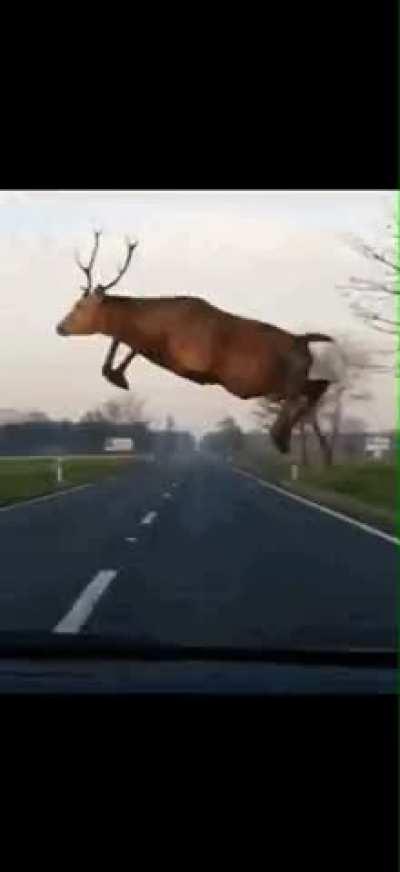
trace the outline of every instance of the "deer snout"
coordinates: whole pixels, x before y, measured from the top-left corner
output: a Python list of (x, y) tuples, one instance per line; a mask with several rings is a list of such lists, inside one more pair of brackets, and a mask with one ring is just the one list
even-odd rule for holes
[(56, 330), (57, 334), (61, 336), (67, 336), (68, 334), (63, 322), (61, 322), (57, 325)]

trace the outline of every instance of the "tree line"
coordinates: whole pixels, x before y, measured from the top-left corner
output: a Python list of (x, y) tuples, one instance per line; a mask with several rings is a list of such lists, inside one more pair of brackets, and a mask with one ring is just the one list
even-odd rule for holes
[(104, 451), (106, 440), (115, 437), (133, 438), (135, 451), (144, 453), (156, 451), (158, 454), (169, 455), (177, 451), (184, 452), (193, 451), (196, 442), (190, 432), (178, 430), (172, 417), (168, 416), (163, 428), (153, 428), (150, 421), (144, 414), (144, 402), (137, 397), (133, 395), (120, 401), (108, 401), (85, 412), (75, 421), (65, 418), (56, 421), (42, 411), (27, 412), (21, 421), (5, 423), (0, 426), (0, 454), (19, 454), (96, 453)]

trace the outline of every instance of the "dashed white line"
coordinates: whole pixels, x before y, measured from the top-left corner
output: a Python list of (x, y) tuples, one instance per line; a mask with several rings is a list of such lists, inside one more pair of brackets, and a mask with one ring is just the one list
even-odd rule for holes
[(87, 586), (75, 602), (70, 610), (58, 624), (54, 628), (53, 633), (77, 633), (89, 617), (98, 601), (117, 574), (117, 570), (101, 570)]
[(143, 517), (141, 521), (140, 520), (141, 525), (148, 525), (152, 523), (156, 518), (158, 514), (156, 511), (150, 511)]
[(135, 543), (139, 540), (135, 537), (127, 537), (126, 536), (125, 541), (131, 543)]
[(163, 499), (170, 499), (172, 498), (170, 493), (169, 492), (165, 492), (164, 494), (163, 492)]
[(267, 488), (284, 495), (289, 498), (306, 505), (311, 508), (357, 527), (364, 531), (386, 540), (393, 544), (400, 544), (400, 540), (398, 538), (349, 516), (298, 495), (290, 492), (283, 488), (265, 481), (259, 478), (255, 475), (246, 471), (236, 468), (236, 472), (253, 479), (260, 485)]

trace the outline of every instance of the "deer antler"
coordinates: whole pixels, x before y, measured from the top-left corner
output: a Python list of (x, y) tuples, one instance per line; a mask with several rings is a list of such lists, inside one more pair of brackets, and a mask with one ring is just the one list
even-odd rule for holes
[(128, 237), (126, 238), (127, 248), (127, 252), (124, 264), (120, 269), (115, 279), (114, 279), (106, 285), (99, 285), (97, 289), (103, 293), (111, 288), (117, 284), (128, 269), (132, 256), (134, 250), (137, 246), (139, 242), (130, 242)]
[(87, 280), (87, 286), (81, 286), (85, 296), (89, 295), (92, 288), (92, 271), (97, 254), (99, 246), (99, 242), (101, 231), (94, 231), (95, 240), (93, 249), (88, 265), (84, 266), (79, 259), (79, 256), (77, 252), (75, 254), (75, 258), (77, 263), (81, 270), (85, 273)]

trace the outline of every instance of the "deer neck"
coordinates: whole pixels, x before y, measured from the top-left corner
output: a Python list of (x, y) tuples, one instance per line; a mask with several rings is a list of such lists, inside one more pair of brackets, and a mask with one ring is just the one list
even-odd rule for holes
[(111, 337), (125, 343), (130, 344), (132, 340), (135, 329), (135, 319), (134, 317), (136, 313), (135, 300), (125, 298), (119, 299), (115, 298), (105, 298), (102, 307), (100, 328), (98, 332), (108, 337)]

